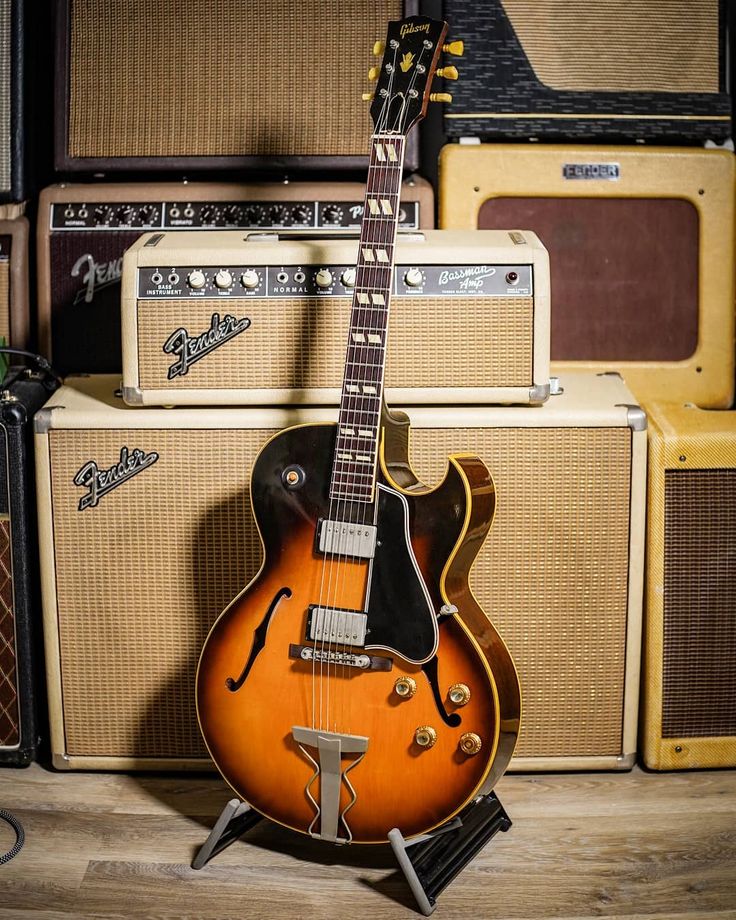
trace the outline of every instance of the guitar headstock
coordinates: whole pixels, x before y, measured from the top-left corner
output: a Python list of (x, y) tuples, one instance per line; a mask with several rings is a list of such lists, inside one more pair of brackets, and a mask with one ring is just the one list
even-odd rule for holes
[(462, 54), (462, 41), (446, 45), (447, 23), (420, 16), (412, 16), (400, 21), (389, 23), (386, 41), (375, 43), (374, 54), (383, 54), (381, 65), (369, 71), (369, 79), (376, 79), (375, 93), (366, 96), (373, 99), (370, 110), (376, 133), (407, 134), (413, 125), (423, 118), (430, 101), (451, 101), (448, 94), (431, 92), (433, 79), (436, 73), (448, 79), (458, 79), (455, 67), (438, 68), (440, 54), (443, 50), (455, 54)]

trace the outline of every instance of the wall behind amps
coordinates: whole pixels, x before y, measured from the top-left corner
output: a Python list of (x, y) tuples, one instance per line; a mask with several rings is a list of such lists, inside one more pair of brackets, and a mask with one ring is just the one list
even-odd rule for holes
[(650, 417), (650, 450), (647, 537), (646, 619), (641, 742), (644, 760), (651, 769), (736, 766), (736, 412), (707, 411), (683, 404), (654, 403), (646, 407)]
[[(277, 182), (258, 184), (197, 183), (151, 183), (79, 184), (51, 186), (41, 193), (38, 216), (38, 323), (41, 346), (61, 372), (119, 372), (122, 367), (120, 331), (120, 282), (123, 252), (147, 230), (209, 229), (236, 228), (275, 231), (289, 230), (355, 231), (359, 229), (365, 187), (359, 182)], [(406, 231), (434, 226), (434, 196), (430, 184), (419, 177), (409, 177), (402, 187), (400, 227)]]
[[(372, 349), (384, 346), (380, 335), (371, 337), (373, 294), (358, 290), (354, 297), (358, 240), (247, 238), (236, 232), (206, 233), (148, 233), (125, 253), (123, 272), (123, 397), (131, 405), (258, 404), (339, 404), (350, 315), (354, 308), (365, 331), (353, 334), (352, 347), (362, 350), (358, 359), (370, 365), (375, 359)], [(388, 403), (540, 403), (549, 395), (549, 266), (547, 253), (534, 234), (520, 231), (467, 233), (430, 231), (415, 235), (399, 235), (396, 245), (386, 377)], [(386, 251), (361, 249), (360, 263), (380, 265)]]
[(672, 0), (666, 3), (623, 3), (618, 0), (600, 0), (593, 4), (578, 0), (563, 4), (545, 0), (444, 0), (445, 17), (465, 40), (462, 80), (452, 86), (453, 104), (445, 114), (445, 130), (450, 137), (529, 138), (544, 140), (643, 140), (661, 142), (714, 140), (721, 143), (730, 137), (731, 115), (727, 67), (727, 3), (722, 0)]
[[(117, 377), (71, 378), (37, 417), (37, 451), (46, 648), (54, 764), (71, 769), (209, 767), (192, 704), (196, 663), (209, 626), (258, 569), (261, 549), (249, 505), (248, 480), (254, 458), (267, 438), (281, 427), (305, 421), (334, 421), (337, 409), (130, 409), (114, 396)], [(517, 769), (622, 769), (633, 765), (636, 739), (640, 644), (646, 438), (643, 415), (617, 375), (567, 375), (564, 392), (539, 409), (486, 407), (412, 408), (411, 456), (418, 473), (432, 482), (443, 476), (448, 451), (475, 450), (490, 464), (501, 497), (491, 534), (471, 575), (472, 588), (509, 645), (521, 676), (525, 715), (515, 765)], [(122, 464), (128, 472), (97, 489), (98, 474)]]
[(17, 214), (19, 208), (7, 205), (0, 207), (0, 337), (5, 339), (6, 344), (19, 348), (27, 348), (30, 332), (29, 289), (29, 238), (29, 226), (26, 218)]
[(730, 407), (734, 390), (734, 156), (728, 151), (676, 148), (641, 149), (636, 147), (478, 144), (443, 147), (440, 163), (439, 226), (453, 228), (527, 226), (540, 235), (550, 253), (552, 301), (551, 352), (553, 372), (575, 367), (597, 370), (618, 369), (639, 399), (683, 399), (708, 407)]
[[(58, 3), (57, 33), (56, 168), (60, 171), (180, 171), (254, 168), (348, 169), (367, 168), (368, 108), (360, 103), (374, 42), (385, 35), (385, 23), (418, 11), (417, 0), (363, 0), (346, 5), (338, 0), (290, 0), (284, 2), (225, 0), (190, 0), (184, 14), (179, 0), (121, 0), (102, 4), (94, 0), (64, 0)], [(417, 142), (410, 139), (405, 165), (411, 170), (417, 167)]]

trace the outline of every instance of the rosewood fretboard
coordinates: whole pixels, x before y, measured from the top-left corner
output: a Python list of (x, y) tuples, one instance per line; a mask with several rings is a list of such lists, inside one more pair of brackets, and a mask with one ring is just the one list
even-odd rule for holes
[(374, 492), (391, 291), (405, 139), (403, 135), (379, 134), (372, 136), (371, 150), (352, 304), (338, 427), (329, 497), (336, 500), (371, 502)]

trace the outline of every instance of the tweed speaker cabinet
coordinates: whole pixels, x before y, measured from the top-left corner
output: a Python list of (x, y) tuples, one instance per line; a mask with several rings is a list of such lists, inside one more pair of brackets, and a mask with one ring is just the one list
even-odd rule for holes
[[(336, 420), (337, 409), (131, 409), (115, 396), (116, 377), (71, 378), (36, 419), (44, 616), (54, 764), (68, 768), (208, 768), (194, 712), (194, 676), (199, 653), (212, 621), (260, 567), (260, 546), (249, 505), (248, 486), (253, 459), (266, 439), (281, 427), (301, 422)], [(499, 499), (493, 530), (470, 577), (473, 589), (507, 641), (520, 671), (524, 700), (523, 726), (515, 762), (516, 769), (610, 769), (631, 767), (636, 746), (641, 614), (646, 434), (643, 414), (618, 376), (570, 375), (563, 381), (565, 391), (540, 408), (413, 407), (410, 455), (418, 473), (431, 483), (443, 476), (448, 451), (476, 450), (493, 468)]]
[[(80, 172), (264, 169), (366, 169), (370, 122), (367, 105), (361, 102), (374, 43), (385, 36), (386, 23), (418, 12), (417, 0), (354, 0), (348, 4), (337, 0), (250, 0), (107, 0), (61, 0), (57, 5), (57, 77), (55, 107), (55, 160), (57, 170)], [(410, 170), (418, 166), (418, 146), (410, 138), (405, 164)]]
[(28, 243), (29, 227), (27, 219), (22, 215), (5, 220), (0, 206), (0, 338), (13, 347), (24, 348), (28, 345), (30, 330), (28, 260)]
[(462, 80), (452, 85), (453, 105), (445, 114), (445, 130), (449, 136), (554, 140), (644, 140), (656, 142), (726, 140), (730, 135), (731, 106), (728, 93), (726, 3), (722, 0), (642, 2), (572, 0), (564, 4), (550, 0), (444, 0), (445, 17), (465, 40)]
[(38, 563), (31, 437), (31, 420), (56, 385), (22, 368), (11, 368), (0, 386), (0, 764), (25, 765), (35, 759), (42, 734), (41, 701), (44, 696)]
[(709, 411), (682, 404), (653, 403), (647, 407), (650, 417), (649, 448), (646, 599), (643, 702), (641, 736), (644, 761), (651, 769), (666, 770), (687, 768), (736, 766), (736, 411)]
[(447, 145), (441, 152), (439, 197), (440, 227), (456, 229), (528, 226), (538, 234), (550, 252), (552, 302), (551, 351), (553, 374), (577, 367), (597, 371), (617, 368), (640, 400), (679, 399), (714, 408), (730, 407), (734, 384), (734, 156), (730, 151), (671, 148), (488, 145)]
[[(364, 197), (364, 184), (354, 181), (235, 183), (200, 182), (60, 184), (43, 189), (40, 197), (37, 229), (39, 341), (62, 373), (120, 372), (122, 368), (120, 333), (120, 282), (123, 252), (148, 229), (176, 230), (238, 228), (244, 229), (317, 231), (321, 234), (359, 229)], [(408, 230), (434, 227), (434, 194), (427, 180), (412, 175), (402, 185), (399, 227)]]
[[(125, 253), (123, 268), (123, 397), (130, 405), (339, 403), (358, 249), (358, 239), (293, 239), (226, 232), (216, 233), (147, 234)], [(547, 252), (533, 233), (453, 233), (428, 231), (418, 235), (399, 235), (396, 247), (386, 379), (389, 403), (542, 402), (548, 395), (549, 300)], [(370, 293), (360, 292), (367, 318), (371, 308)], [(380, 262), (382, 250), (368, 255)]]

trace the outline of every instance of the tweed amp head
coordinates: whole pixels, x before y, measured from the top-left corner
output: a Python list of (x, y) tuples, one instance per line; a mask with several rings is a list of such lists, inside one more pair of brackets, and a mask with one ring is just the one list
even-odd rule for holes
[[(117, 377), (71, 378), (36, 419), (45, 638), (54, 763), (63, 768), (210, 768), (194, 714), (194, 670), (212, 621), (258, 571), (262, 552), (249, 504), (249, 475), (256, 455), (267, 438), (284, 426), (307, 421), (336, 421), (337, 408), (130, 409), (114, 393)], [(411, 410), (411, 461), (427, 484), (443, 477), (449, 451), (476, 451), (492, 468), (499, 499), (494, 525), (471, 575), (472, 589), (506, 641), (519, 669), (524, 699), (524, 720), (514, 765), (516, 769), (622, 769), (632, 766), (636, 744), (640, 645), (646, 437), (644, 416), (617, 375), (570, 374), (562, 380), (564, 391), (540, 407), (416, 407)]]
[(15, 216), (18, 209), (12, 206), (0, 206), (0, 337), (5, 339), (6, 344), (19, 348), (27, 348), (30, 332), (28, 258), (28, 239), (29, 227), (27, 219), (23, 216)]
[(627, 3), (620, 0), (570, 0), (563, 4), (550, 0), (444, 0), (444, 16), (465, 39), (462, 80), (453, 85), (453, 105), (445, 114), (445, 132), (453, 137), (532, 138), (547, 141), (573, 138), (598, 141), (643, 140), (658, 142), (724, 140), (730, 136), (731, 108), (728, 92), (726, 0), (675, 0)]
[[(366, 169), (370, 120), (361, 99), (374, 42), (385, 35), (385, 22), (418, 12), (417, 0), (354, 0), (349, 4), (336, 0), (249, 0), (188, 0), (183, 10), (180, 0), (121, 0), (104, 3), (93, 0), (62, 0), (58, 4), (57, 36), (56, 167), (58, 171), (106, 172), (126, 170), (180, 171), (252, 168)], [(409, 144), (406, 168), (417, 168), (417, 145)]]
[(707, 411), (689, 405), (654, 403), (647, 407), (650, 417), (645, 650), (642, 725), (642, 748), (646, 766), (658, 770), (736, 766), (736, 411)]
[(538, 234), (550, 252), (552, 296), (551, 351), (553, 374), (576, 368), (598, 371), (617, 369), (640, 400), (679, 399), (711, 408), (728, 408), (734, 394), (734, 326), (735, 166), (732, 152), (712, 149), (534, 145), (447, 145), (440, 155), (439, 226), (452, 229), (492, 229), (522, 224)]
[[(123, 254), (145, 231), (155, 230), (230, 229), (315, 231), (322, 235), (359, 229), (363, 206), (364, 184), (355, 181), (235, 183), (198, 182), (61, 184), (44, 189), (40, 197), (37, 236), (38, 270), (38, 322), (40, 343), (61, 373), (121, 372), (122, 364), (120, 333), (120, 280)], [(402, 185), (399, 227), (410, 230), (434, 227), (434, 196), (430, 184), (419, 176), (408, 177)]]
[[(123, 268), (123, 397), (129, 404), (339, 404), (359, 240), (282, 238), (225, 232), (216, 234), (147, 234), (125, 253)], [(386, 375), (388, 403), (542, 402), (549, 393), (548, 352), (549, 335), (548, 258), (536, 235), (524, 232), (456, 233), (430, 231), (417, 235), (400, 235), (397, 240)], [(371, 293), (360, 293), (369, 311)]]

